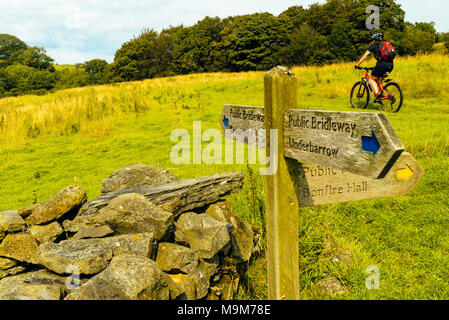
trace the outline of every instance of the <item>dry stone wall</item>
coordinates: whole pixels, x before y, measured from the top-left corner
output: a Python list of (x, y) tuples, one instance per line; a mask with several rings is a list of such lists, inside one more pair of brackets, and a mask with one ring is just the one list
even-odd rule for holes
[(17, 210), (0, 212), (0, 299), (63, 300), (103, 300), (152, 299), (158, 300), (181, 299), (233, 299), (254, 250), (254, 234), (251, 226), (233, 213), (230, 203), (221, 199), (226, 195), (239, 190), (243, 182), (243, 173), (229, 173), (191, 179), (179, 179), (164, 169), (143, 165), (134, 165), (116, 171), (102, 181), (102, 196), (88, 202), (85, 190), (78, 186), (71, 186), (62, 190), (46, 201)]

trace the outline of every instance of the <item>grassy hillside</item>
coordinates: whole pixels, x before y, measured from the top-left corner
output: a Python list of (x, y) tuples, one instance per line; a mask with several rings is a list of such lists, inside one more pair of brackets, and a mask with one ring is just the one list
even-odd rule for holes
[[(248, 172), (243, 192), (230, 197), (235, 212), (263, 231), (264, 217), (262, 179), (254, 173), (257, 167), (240, 165), (173, 165), (170, 160), (170, 150), (174, 144), (169, 138), (172, 131), (179, 128), (192, 129), (193, 120), (202, 120), (202, 129), (219, 128), (219, 117), (224, 103), (263, 106), (263, 71), (234, 74), (200, 74), (60, 91), (46, 96), (26, 96), (0, 100), (0, 210), (16, 209), (31, 203), (44, 200), (68, 185), (77, 184), (88, 190), (89, 200), (100, 194), (101, 179), (120, 167), (138, 163), (150, 164), (170, 169), (173, 174), (184, 178), (229, 171), (243, 171)], [(449, 267), (449, 172), (449, 83), (445, 76), (449, 67), (449, 56), (435, 55), (398, 59), (392, 76), (400, 81), (405, 94), (405, 103), (400, 113), (387, 115), (407, 150), (412, 153), (426, 171), (424, 178), (410, 196), (302, 209), (300, 221), (301, 297), (305, 299), (317, 298), (312, 287), (316, 281), (329, 275), (339, 278), (350, 292), (341, 299), (449, 299), (449, 281), (446, 274)], [(361, 72), (353, 70), (352, 64), (337, 64), (323, 67), (301, 67), (292, 69), (299, 81), (298, 106), (303, 109), (350, 110), (349, 92), (353, 84), (361, 78)], [(266, 261), (263, 254), (250, 266), (247, 289), (239, 296), (244, 299), (266, 299)], [(334, 237), (340, 246), (355, 253), (351, 266), (335, 263), (325, 252), (325, 238)], [(380, 290), (367, 290), (365, 286), (366, 268), (372, 264), (380, 269)], [(375, 105), (369, 105), (371, 111), (379, 111)]]

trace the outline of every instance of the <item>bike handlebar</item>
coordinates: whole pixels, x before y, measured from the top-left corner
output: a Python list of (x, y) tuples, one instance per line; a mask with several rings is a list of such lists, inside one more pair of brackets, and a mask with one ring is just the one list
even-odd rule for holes
[(355, 66), (355, 69), (361, 70), (372, 71), (376, 68), (371, 67), (373, 68), (369, 68), (363, 67)]

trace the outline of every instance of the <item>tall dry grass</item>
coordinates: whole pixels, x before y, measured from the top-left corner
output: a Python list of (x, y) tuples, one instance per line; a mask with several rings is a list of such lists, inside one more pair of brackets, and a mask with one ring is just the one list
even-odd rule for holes
[[(196, 74), (123, 83), (64, 90), (44, 96), (26, 96), (0, 99), (0, 145), (5, 147), (10, 146), (21, 146), (31, 139), (50, 134), (67, 134), (92, 130), (98, 132), (107, 131), (108, 119), (128, 116), (151, 110), (161, 110), (163, 106), (175, 111), (182, 107), (180, 101), (183, 97), (195, 94), (194, 86), (222, 83), (226, 85), (246, 80), (253, 81), (262, 79), (264, 72), (247, 72), (245, 73), (216, 73)], [(393, 76), (399, 79), (402, 87), (407, 93), (406, 99), (437, 99), (444, 104), (449, 104), (449, 82), (446, 77), (449, 69), (449, 55), (433, 54), (414, 57), (398, 58)], [(294, 67), (293, 72), (298, 76), (299, 92), (299, 103), (312, 97), (317, 101), (324, 99), (347, 99), (349, 89), (357, 78), (351, 63), (340, 63), (319, 67)], [(198, 101), (198, 111), (205, 107)]]

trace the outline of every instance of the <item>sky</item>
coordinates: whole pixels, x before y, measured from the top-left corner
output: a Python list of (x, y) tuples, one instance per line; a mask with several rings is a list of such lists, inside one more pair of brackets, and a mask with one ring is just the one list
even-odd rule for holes
[[(166, 27), (179, 25), (190, 26), (207, 16), (225, 18), (225, 17), (260, 12), (268, 12), (278, 15), (292, 5), (302, 5), (306, 7), (312, 3), (325, 2), (324, 0), (209, 0), (85, 0), (63, 1), (59, 0), (0, 0), (0, 32), (15, 35), (29, 45), (45, 47), (49, 55), (59, 64), (73, 64), (99, 58), (112, 62), (116, 50), (125, 42), (138, 35), (142, 29), (149, 28), (159, 31)], [(449, 20), (447, 16), (449, 5), (448, 0), (397, 0), (406, 12), (406, 20), (413, 22), (422, 21), (426, 22), (434, 21), (438, 32), (449, 32)]]

